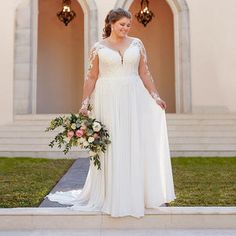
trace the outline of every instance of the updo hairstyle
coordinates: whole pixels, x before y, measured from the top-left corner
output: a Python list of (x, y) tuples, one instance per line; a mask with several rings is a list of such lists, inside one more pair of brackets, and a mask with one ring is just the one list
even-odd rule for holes
[(131, 13), (128, 11), (122, 8), (118, 8), (110, 10), (105, 19), (105, 27), (103, 28), (103, 32), (104, 32), (102, 36), (103, 36), (103, 40), (104, 39), (110, 36), (111, 32), (111, 24), (114, 23), (119, 20), (123, 17), (125, 17), (131, 19), (132, 17)]

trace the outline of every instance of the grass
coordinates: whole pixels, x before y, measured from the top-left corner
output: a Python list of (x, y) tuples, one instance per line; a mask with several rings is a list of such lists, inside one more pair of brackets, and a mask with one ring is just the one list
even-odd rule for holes
[(44, 197), (53, 187), (64, 174), (72, 164), (75, 161), (71, 159), (56, 159), (58, 160), (39, 158), (0, 158), (0, 208), (17, 207), (37, 207), (43, 199)]
[(183, 157), (181, 158), (172, 158), (172, 164), (174, 180), (176, 195), (177, 199), (169, 204), (172, 206), (236, 206), (236, 157), (208, 157), (198, 157), (187, 158)]
[[(214, 158), (200, 157), (179, 157), (177, 158), (172, 158), (172, 166), (175, 188), (177, 199), (169, 204), (171, 206), (236, 206), (236, 158), (226, 158), (218, 157)], [(70, 159), (59, 159), (55, 160), (51, 159), (35, 158), (0, 158), (0, 207), (38, 207), (46, 194), (48, 194), (53, 187), (64, 174), (75, 160)]]

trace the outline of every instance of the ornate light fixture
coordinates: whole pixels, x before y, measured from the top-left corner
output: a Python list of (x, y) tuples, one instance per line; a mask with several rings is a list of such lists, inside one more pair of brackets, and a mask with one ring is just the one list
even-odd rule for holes
[(135, 15), (136, 19), (137, 17), (138, 22), (142, 23), (144, 26), (145, 28), (146, 26), (152, 19), (153, 16), (154, 18), (154, 14), (153, 12), (149, 10), (149, 1), (147, 0), (141, 0), (141, 10), (137, 13)]
[(57, 15), (60, 21), (62, 21), (65, 25), (66, 26), (73, 20), (76, 15), (76, 13), (72, 10), (71, 9), (71, 0), (63, 0), (62, 5), (62, 9), (61, 11), (57, 13)]

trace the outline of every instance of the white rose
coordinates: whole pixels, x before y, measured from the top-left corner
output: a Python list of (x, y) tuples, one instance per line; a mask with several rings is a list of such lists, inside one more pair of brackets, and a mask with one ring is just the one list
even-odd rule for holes
[(92, 126), (94, 131), (96, 132), (100, 131), (101, 127), (100, 123), (99, 123), (95, 121), (93, 124), (93, 126)]
[(76, 125), (77, 124), (73, 123), (72, 122), (71, 127), (74, 131), (76, 129)]
[(84, 141), (83, 144), (84, 147), (86, 147), (90, 144), (86, 141)]
[(79, 143), (83, 143), (85, 140), (86, 139), (82, 137), (78, 139)]
[(89, 137), (88, 140), (89, 143), (92, 143), (94, 141), (94, 137)]
[(95, 156), (96, 154), (96, 153), (90, 150), (89, 153), (90, 156)]

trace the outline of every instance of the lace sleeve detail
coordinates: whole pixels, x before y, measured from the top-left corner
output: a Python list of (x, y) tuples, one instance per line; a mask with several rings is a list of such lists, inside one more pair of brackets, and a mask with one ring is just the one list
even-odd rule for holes
[(139, 71), (142, 79), (145, 77), (149, 79), (154, 83), (154, 81), (151, 73), (150, 72), (147, 61), (147, 55), (146, 50), (144, 46), (144, 45), (141, 40), (138, 40), (139, 44), (140, 51), (141, 55), (139, 67)]
[(96, 58), (97, 60), (98, 48), (98, 43), (95, 43), (90, 50), (89, 57), (89, 66), (87, 72), (85, 80), (86, 78), (86, 80), (91, 77), (91, 75), (98, 69), (97, 65), (98, 66), (96, 62), (97, 62)]
[(140, 39), (138, 39), (138, 44), (140, 51), (140, 55), (139, 70), (139, 74), (142, 80), (144, 85), (154, 99), (155, 101), (160, 100), (160, 96), (158, 92), (157, 91), (154, 80), (148, 66), (146, 49), (145, 49), (144, 45)]
[(98, 61), (99, 63), (98, 54), (98, 48), (99, 50), (98, 44), (99, 46), (98, 42), (94, 44), (90, 50), (89, 55), (89, 64), (88, 68), (84, 82), (83, 92), (83, 96), (82, 100), (81, 109), (87, 109), (90, 101), (90, 96), (92, 93), (94, 89), (98, 76), (99, 70), (99, 66)]

